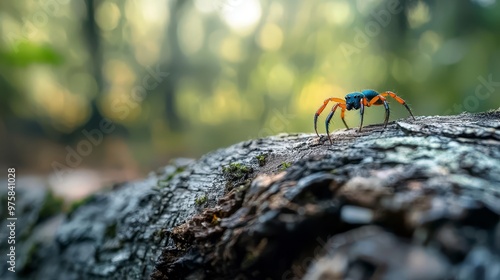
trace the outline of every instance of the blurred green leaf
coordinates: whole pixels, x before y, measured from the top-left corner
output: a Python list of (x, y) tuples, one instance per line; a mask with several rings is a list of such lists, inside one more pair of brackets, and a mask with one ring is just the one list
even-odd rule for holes
[(41, 45), (30, 42), (22, 42), (17, 45), (14, 49), (10, 50), (4, 50), (0, 49), (0, 65), (15, 66), (20, 67), (24, 67), (28, 66), (32, 64), (44, 64), (57, 65), (63, 63), (63, 57), (56, 51), (52, 47), (45, 45)]

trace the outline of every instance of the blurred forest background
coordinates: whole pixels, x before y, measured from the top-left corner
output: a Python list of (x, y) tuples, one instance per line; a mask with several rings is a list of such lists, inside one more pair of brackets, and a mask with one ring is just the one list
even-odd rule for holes
[[(0, 167), (16, 166), (19, 174), (58, 175), (76, 176), (78, 184), (96, 185), (139, 178), (175, 157), (197, 157), (211, 150), (244, 140), (287, 132), (313, 132), (313, 114), (327, 97), (344, 97), (346, 93), (369, 88), (395, 91), (408, 102), (416, 115), (456, 114), (465, 111), (476, 112), (499, 108), (500, 102), (500, 3), (494, 0), (433, 1), (361, 0), (263, 1), (255, 0), (91, 0), (80, 1), (58, 0), (0, 1)], [(367, 110), (367, 124), (383, 122), (384, 108), (376, 107)], [(391, 120), (408, 116), (406, 110), (393, 100)], [(347, 121), (353, 128), (359, 124), (359, 112), (347, 112)], [(66, 181), (55, 180), (51, 184), (72, 185)], [(333, 128), (343, 128), (337, 117)], [(320, 131), (324, 133), (323, 115), (320, 119)]]

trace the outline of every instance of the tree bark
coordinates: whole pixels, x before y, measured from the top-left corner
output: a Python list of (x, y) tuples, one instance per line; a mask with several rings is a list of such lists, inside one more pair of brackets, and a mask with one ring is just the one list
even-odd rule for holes
[(419, 117), (415, 120), (405, 119), (390, 123), (384, 131), (381, 125), (366, 126), (360, 134), (354, 129), (337, 131), (332, 134), (333, 146), (326, 137), (307, 134), (281, 135), (243, 142), (208, 154), (196, 161), (178, 160), (141, 182), (123, 184), (108, 193), (96, 195), (69, 215), (58, 229), (53, 242), (32, 253), (35, 262), (25, 267), (23, 275), (39, 279), (78, 279), (82, 278), (135, 279), (246, 279), (500, 279), (500, 110), (485, 113), (448, 116)]

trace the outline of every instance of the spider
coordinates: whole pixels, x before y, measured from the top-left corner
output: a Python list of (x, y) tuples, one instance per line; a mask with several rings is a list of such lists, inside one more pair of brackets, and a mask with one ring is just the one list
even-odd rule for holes
[(389, 105), (386, 99), (387, 96), (392, 97), (406, 108), (414, 120), (416, 120), (405, 101), (394, 93), (395, 92), (387, 91), (380, 93), (371, 89), (366, 89), (359, 92), (353, 92), (346, 95), (345, 100), (340, 98), (329, 98), (325, 100), (323, 105), (318, 109), (314, 116), (314, 128), (319, 138), (319, 135), (317, 131), (317, 121), (318, 117), (322, 112), (330, 101), (337, 102), (332, 108), (325, 121), (326, 126), (326, 130), (330, 143), (333, 144), (329, 132), (329, 124), (337, 108), (341, 107), (341, 118), (346, 128), (350, 129), (344, 119), (345, 110), (360, 110), (361, 120), (360, 126), (358, 131), (360, 132), (363, 126), (364, 108), (374, 105), (384, 105), (386, 113), (385, 116), (384, 129), (386, 128), (389, 118), (390, 112)]

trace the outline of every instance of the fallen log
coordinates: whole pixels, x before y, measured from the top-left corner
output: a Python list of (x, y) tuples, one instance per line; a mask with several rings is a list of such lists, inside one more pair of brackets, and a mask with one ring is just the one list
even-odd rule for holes
[(247, 141), (208, 154), (197, 160), (178, 160), (142, 181), (124, 184), (107, 193), (95, 195), (69, 215), (59, 227), (52, 242), (32, 254), (36, 262), (26, 266), (23, 276), (41, 279), (78, 279), (82, 278), (131, 279), (252, 279), (441, 279), (500, 279), (500, 110), (484, 113), (410, 118), (391, 122), (385, 130), (381, 125), (366, 126), (362, 132), (343, 129), (332, 133), (333, 146), (326, 137), (307, 134), (282, 135)]

